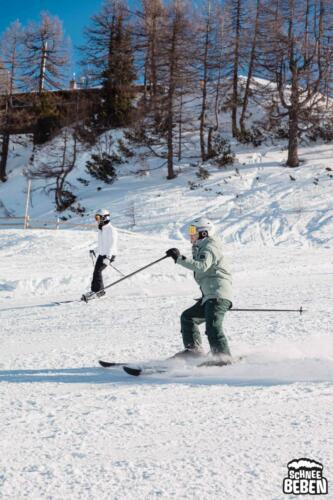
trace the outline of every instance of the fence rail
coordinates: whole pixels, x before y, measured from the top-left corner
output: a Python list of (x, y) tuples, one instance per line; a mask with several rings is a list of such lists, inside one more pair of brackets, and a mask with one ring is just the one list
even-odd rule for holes
[(0, 217), (0, 228), (20, 227), (24, 229), (48, 229), (55, 230), (69, 228), (82, 228), (91, 229), (95, 228), (95, 224), (82, 223), (78, 222), (64, 221), (59, 218), (51, 220), (47, 219), (32, 218), (28, 216), (15, 216), (11, 217)]

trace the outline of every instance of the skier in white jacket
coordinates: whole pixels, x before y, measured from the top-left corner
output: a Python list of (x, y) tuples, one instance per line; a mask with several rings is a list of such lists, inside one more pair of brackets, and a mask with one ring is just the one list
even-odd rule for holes
[[(97, 250), (98, 254), (94, 270), (91, 286), (91, 291), (96, 293), (99, 297), (105, 295), (102, 273), (103, 270), (115, 260), (117, 251), (117, 243), (118, 237), (117, 230), (112, 225), (110, 221), (110, 212), (106, 209), (101, 209), (96, 212), (95, 217), (96, 221), (98, 224), (98, 246)], [(95, 253), (92, 249), (89, 253)]]

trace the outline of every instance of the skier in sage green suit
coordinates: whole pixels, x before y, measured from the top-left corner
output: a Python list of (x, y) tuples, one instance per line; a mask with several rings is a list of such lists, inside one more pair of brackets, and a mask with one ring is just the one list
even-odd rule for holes
[(194, 277), (202, 292), (202, 298), (191, 307), (183, 312), (181, 316), (181, 330), (185, 349), (175, 355), (180, 357), (195, 356), (203, 356), (201, 336), (199, 330), (198, 325), (205, 322), (206, 326), (206, 332), (213, 357), (226, 360), (231, 359), (228, 342), (223, 330), (223, 321), (225, 314), (232, 306), (232, 280), (228, 264), (222, 250), (222, 241), (217, 235), (212, 222), (204, 217), (194, 221), (189, 228), (189, 233), (192, 245), (192, 258), (182, 256), (177, 248), (168, 249), (166, 253), (177, 264), (194, 271)]

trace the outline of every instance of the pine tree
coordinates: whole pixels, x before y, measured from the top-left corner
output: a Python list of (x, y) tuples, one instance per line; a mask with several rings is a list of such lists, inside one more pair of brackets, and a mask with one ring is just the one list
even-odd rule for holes
[(61, 89), (64, 80), (68, 62), (67, 46), (64, 40), (61, 23), (57, 16), (52, 16), (45, 12), (41, 14), (40, 23), (31, 22), (25, 31), (24, 42), (24, 52), (22, 62), (23, 77), (22, 78), (26, 89), (36, 91), (40, 94), (45, 90), (56, 89)]
[(160, 50), (163, 21), (165, 14), (165, 8), (161, 0), (142, 0), (143, 11), (139, 18), (137, 25), (138, 36), (136, 45), (140, 58), (143, 62), (144, 73), (143, 77), (144, 81), (144, 103), (146, 109), (150, 108), (153, 112), (155, 124), (157, 128), (160, 121), (158, 106), (160, 95), (158, 83), (159, 79), (159, 50)]
[(6, 86), (5, 93), (12, 97), (13, 91), (19, 87), (19, 76), (22, 54), (22, 50), (24, 31), (19, 21), (15, 21), (7, 28), (2, 37), (0, 43), (0, 56), (3, 62), (3, 70), (6, 74)]
[(91, 25), (85, 30), (86, 44), (82, 49), (84, 56), (83, 65), (89, 68), (89, 72), (94, 83), (102, 85), (102, 99), (99, 119), (105, 127), (126, 125), (129, 121), (132, 108), (133, 92), (133, 83), (136, 76), (134, 68), (134, 52), (132, 44), (130, 14), (124, 2), (120, 0), (107, 0), (104, 4), (100, 13), (93, 16), (91, 20)]
[(250, 9), (250, 14), (254, 14), (250, 18), (250, 23), (249, 32), (247, 35), (248, 45), (250, 48), (247, 59), (248, 62), (247, 67), (247, 75), (243, 99), (242, 100), (242, 107), (241, 114), (239, 122), (239, 139), (246, 138), (246, 129), (245, 122), (246, 116), (249, 100), (252, 77), (254, 73), (256, 67), (257, 59), (256, 55), (260, 26), (261, 18), (260, 16), (262, 12), (261, 0), (255, 0), (255, 9)]
[(231, 0), (232, 20), (233, 37), (232, 60), (232, 88), (231, 109), (232, 131), (233, 138), (238, 136), (238, 130), (237, 113), (239, 102), (239, 74), (241, 59), (241, 43), (242, 27), (244, 4), (244, 0)]
[(9, 124), (11, 116), (12, 106), (12, 96), (14, 91), (18, 84), (19, 61), (21, 54), (23, 35), (22, 27), (18, 21), (14, 21), (4, 33), (0, 42), (0, 56), (1, 60), (0, 71), (0, 89), (5, 101), (5, 106), (1, 113), (0, 121), (1, 135), (0, 170), (0, 180), (3, 182), (7, 181), (7, 162), (10, 138), (9, 128)]
[(201, 89), (200, 102), (199, 130), (201, 159), (204, 161), (210, 157), (212, 153), (212, 143), (213, 132), (216, 132), (218, 128), (218, 110), (220, 102), (220, 93), (225, 75), (223, 69), (225, 58), (226, 45), (223, 30), (224, 32), (225, 13), (221, 9), (220, 5), (212, 0), (208, 0), (202, 6), (198, 16), (197, 25), (197, 32), (195, 58), (197, 70), (197, 77), (200, 82), (200, 91)]

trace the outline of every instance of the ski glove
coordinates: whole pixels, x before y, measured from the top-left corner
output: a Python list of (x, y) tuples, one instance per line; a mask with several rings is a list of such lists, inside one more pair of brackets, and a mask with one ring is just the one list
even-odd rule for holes
[(114, 255), (112, 255), (110, 261), (110, 263), (114, 262), (116, 258), (116, 256)]
[(107, 266), (109, 265), (111, 261), (108, 257), (104, 257), (103, 260), (103, 264)]
[(166, 255), (169, 257), (171, 257), (174, 261), (176, 263), (179, 256), (180, 256), (180, 252), (179, 249), (175, 248), (171, 248), (166, 251)]

